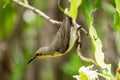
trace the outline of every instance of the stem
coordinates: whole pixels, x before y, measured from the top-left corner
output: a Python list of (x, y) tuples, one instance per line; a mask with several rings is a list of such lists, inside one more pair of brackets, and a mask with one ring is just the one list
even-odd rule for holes
[(33, 7), (18, 0), (10, 0), (13, 2), (17, 4), (18, 5), (30, 10), (39, 15), (45, 19), (49, 22), (53, 24), (60, 25), (62, 23), (59, 21), (55, 20), (51, 18), (41, 11), (40, 10)]

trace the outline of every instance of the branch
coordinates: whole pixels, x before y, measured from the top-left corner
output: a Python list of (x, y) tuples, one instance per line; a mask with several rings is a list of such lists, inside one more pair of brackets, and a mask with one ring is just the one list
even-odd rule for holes
[(77, 51), (78, 57), (79, 55), (80, 59), (86, 62), (91, 62), (97, 66), (99, 67), (99, 66), (93, 59), (84, 57), (81, 53), (80, 50), (80, 45), (81, 47), (80, 43), (81, 41), (80, 30), (85, 31), (84, 32), (86, 33), (84, 34), (88, 34), (88, 32), (83, 28), (79, 28), (81, 29), (79, 30), (78, 30), (77, 34), (78, 38)]
[(18, 0), (10, 0), (13, 2), (17, 4), (18, 5), (30, 10), (39, 15), (45, 19), (49, 22), (53, 24), (61, 25), (60, 24), (62, 23), (59, 21), (54, 20), (41, 11), (40, 10), (33, 7), (27, 4), (25, 4), (22, 2)]

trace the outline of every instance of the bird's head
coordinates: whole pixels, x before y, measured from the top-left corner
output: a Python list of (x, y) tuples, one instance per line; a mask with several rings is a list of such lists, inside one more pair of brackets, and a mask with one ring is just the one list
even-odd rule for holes
[(49, 47), (41, 47), (41, 48), (37, 50), (35, 54), (39, 56), (39, 55), (46, 54), (49, 52)]
[(46, 53), (47, 54), (49, 52), (49, 48), (47, 47), (43, 47), (39, 49), (38, 49), (34, 55), (28, 62), (28, 64), (35, 59), (40, 57), (44, 57)]

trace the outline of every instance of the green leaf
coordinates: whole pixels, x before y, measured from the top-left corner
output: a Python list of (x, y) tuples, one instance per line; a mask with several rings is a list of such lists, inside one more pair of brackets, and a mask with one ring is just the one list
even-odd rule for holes
[(4, 3), (3, 8), (5, 8), (10, 2), (10, 0), (3, 0)]
[(64, 10), (60, 4), (60, 0), (58, 0), (58, 7), (60, 10), (60, 11), (64, 12)]
[(98, 36), (96, 31), (94, 27), (93, 26), (93, 18), (92, 13), (94, 12), (92, 4), (91, 5), (90, 0), (83, 0), (81, 7), (82, 12), (87, 22), (88, 28), (89, 28), (89, 32), (91, 37), (92, 43), (94, 48), (95, 56), (96, 61), (101, 68), (108, 68), (106, 69), (110, 70), (108, 66), (104, 61), (104, 54), (102, 50), (102, 43), (99, 37)]
[(99, 8), (101, 5), (101, 0), (95, 0), (94, 3), (95, 10)]
[(116, 5), (116, 9), (119, 14), (120, 17), (120, 0), (115, 0)]
[(97, 62), (99, 65), (100, 66), (103, 68), (106, 68), (107, 67), (105, 63), (104, 62), (104, 53), (102, 51), (102, 43), (98, 36), (97, 37), (97, 33), (94, 27), (91, 25), (89, 32), (90, 32), (92, 42), (94, 46), (95, 50), (95, 58)]
[(120, 0), (115, 0), (116, 7), (116, 11), (114, 15), (114, 27), (116, 39), (116, 44), (118, 53), (120, 53), (120, 48), (119, 50), (120, 46)]
[(120, 17), (117, 11), (114, 15), (114, 28), (116, 32), (120, 31)]
[(82, 1), (83, 0), (69, 0), (70, 4), (70, 8), (69, 11), (67, 7), (64, 11), (65, 15), (66, 14), (71, 17), (73, 17), (71, 18), (75, 20), (77, 16), (78, 12), (78, 9)]
[(114, 77), (112, 75), (105, 73), (99, 73), (97, 74), (107, 79), (108, 80), (113, 80)]
[(83, 0), (81, 5), (81, 9), (84, 16), (87, 22), (88, 27), (90, 27), (91, 24), (92, 26), (93, 21), (93, 17), (91, 17), (92, 11), (93, 13), (93, 8), (89, 0)]
[(114, 22), (115, 30), (116, 32), (120, 31), (120, 0), (115, 0), (116, 6), (116, 11), (117, 11), (114, 15)]

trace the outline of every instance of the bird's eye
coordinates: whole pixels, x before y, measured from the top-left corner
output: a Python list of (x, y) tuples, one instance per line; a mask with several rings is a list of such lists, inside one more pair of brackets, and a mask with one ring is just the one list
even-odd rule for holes
[(38, 52), (37, 54), (36, 52), (36, 56), (39, 56)]

